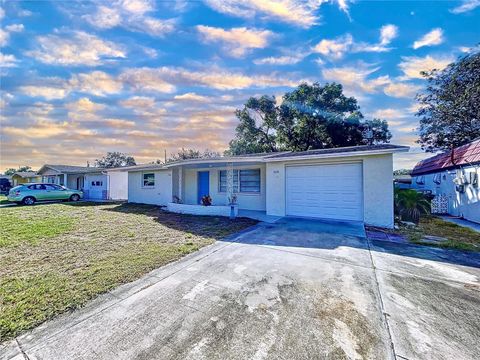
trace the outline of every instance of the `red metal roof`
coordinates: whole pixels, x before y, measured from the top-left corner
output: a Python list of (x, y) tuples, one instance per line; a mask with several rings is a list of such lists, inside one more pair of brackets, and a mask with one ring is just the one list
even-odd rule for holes
[(450, 151), (428, 158), (417, 163), (412, 171), (412, 175), (416, 175), (435, 172), (448, 169), (455, 168), (462, 165), (464, 166), (470, 164), (480, 164), (480, 139), (479, 139), (465, 145), (458, 147), (453, 150), (453, 163), (452, 160), (452, 155)]

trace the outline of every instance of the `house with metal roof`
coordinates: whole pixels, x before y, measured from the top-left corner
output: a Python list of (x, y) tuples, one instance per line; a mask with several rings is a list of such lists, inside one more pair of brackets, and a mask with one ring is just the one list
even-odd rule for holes
[(393, 206), (393, 154), (408, 151), (408, 147), (388, 144), (381, 144), (294, 152), (290, 151), (273, 153), (254, 154), (185, 160), (156, 165), (152, 164), (135, 166), (122, 169), (128, 172), (128, 202), (162, 205), (174, 212), (204, 215), (245, 216), (262, 219), (288, 216), (362, 222), (373, 225), (392, 228), (394, 223)]
[(435, 197), (442, 200), (442, 206), (443, 210), (439, 211), (471, 221), (480, 223), (480, 187), (479, 183), (480, 173), (480, 138), (465, 145), (455, 148), (450, 151), (442, 153), (426, 159), (417, 163), (412, 172), (412, 188), (432, 193)]
[(127, 172), (120, 171), (112, 173), (111, 169), (107, 169), (95, 167), (89, 167), (65, 165), (53, 165), (47, 164), (42, 166), (37, 173), (41, 178), (41, 182), (66, 186), (71, 189), (82, 190), (84, 193), (84, 198), (92, 200), (127, 200), (127, 191), (128, 177)]

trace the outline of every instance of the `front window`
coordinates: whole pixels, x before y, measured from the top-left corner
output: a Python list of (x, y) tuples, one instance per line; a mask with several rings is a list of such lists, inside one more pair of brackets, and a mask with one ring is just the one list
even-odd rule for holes
[[(260, 193), (260, 169), (247, 169), (243, 170), (233, 170), (233, 193)], [(219, 173), (219, 192), (227, 192), (227, 171), (222, 169)]]
[(143, 176), (143, 187), (154, 187), (155, 185), (155, 177), (154, 173), (144, 173)]

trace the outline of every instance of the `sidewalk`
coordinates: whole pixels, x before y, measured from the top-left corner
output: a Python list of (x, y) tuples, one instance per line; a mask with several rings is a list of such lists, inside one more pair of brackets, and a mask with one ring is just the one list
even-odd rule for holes
[(480, 224), (479, 224), (466, 220), (455, 217), (449, 216), (441, 216), (442, 219), (446, 221), (454, 223), (460, 226), (469, 228), (475, 231), (480, 232)]

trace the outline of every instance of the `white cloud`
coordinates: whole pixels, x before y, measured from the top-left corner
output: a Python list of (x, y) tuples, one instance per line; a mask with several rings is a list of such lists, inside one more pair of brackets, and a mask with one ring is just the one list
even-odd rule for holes
[(208, 97), (196, 94), (197, 93), (189, 92), (191, 93), (187, 93), (179, 95), (174, 96), (174, 100), (184, 101), (201, 102), (208, 102), (211, 100)]
[(426, 34), (421, 38), (413, 43), (413, 48), (416, 49), (426, 46), (432, 46), (441, 44), (444, 41), (443, 36), (443, 30), (440, 28), (435, 28)]
[(0, 29), (0, 46), (4, 46), (8, 43), (9, 39), (9, 33), (2, 29)]
[(4, 54), (0, 52), (0, 67), (7, 68), (12, 67), (16, 67), (18, 61), (14, 55), (10, 54)]
[(406, 113), (400, 110), (391, 108), (386, 108), (382, 109), (379, 109), (375, 110), (372, 114), (372, 116), (376, 118), (380, 118), (390, 120), (401, 118), (405, 118), (407, 115)]
[(285, 56), (271, 57), (263, 58), (254, 60), (254, 63), (258, 65), (266, 64), (273, 65), (291, 65), (296, 64), (303, 60), (304, 59), (304, 55), (283, 55)]
[(398, 27), (394, 25), (390, 24), (386, 25), (384, 25), (380, 30), (380, 45), (384, 46), (390, 44), (391, 41), (398, 36)]
[(248, 29), (244, 27), (234, 28), (227, 30), (220, 28), (200, 25), (196, 27), (206, 42), (214, 42), (219, 41), (223, 43), (225, 51), (235, 57), (243, 57), (250, 49), (265, 48), (268, 44), (268, 40), (272, 37), (273, 33), (268, 30)]
[(5, 15), (5, 10), (4, 12), (3, 8), (0, 7), (0, 20), (1, 20), (3, 19)]
[(104, 72), (100, 71), (94, 71), (90, 73), (82, 73), (73, 75), (69, 81), (68, 80), (69, 87), (77, 91), (82, 92), (89, 93), (93, 95), (100, 96), (104, 96), (107, 94), (112, 94), (119, 93), (123, 86), (122, 82), (114, 78), (108, 74)]
[(65, 97), (68, 94), (69, 90), (61, 87), (45, 86), (22, 86), (18, 89), (24, 94), (31, 97), (42, 97), (48, 100), (61, 99)]
[(450, 10), (451, 13), (458, 14), (468, 12), (480, 6), (480, 0), (463, 0), (461, 5), (458, 6)]
[(12, 24), (5, 27), (5, 29), (9, 32), (22, 32), (24, 29), (24, 25), (22, 24)]
[(344, 86), (347, 91), (356, 94), (356, 96), (360, 96), (364, 93), (374, 93), (384, 86), (390, 84), (389, 76), (381, 76), (370, 79), (368, 77), (375, 72), (379, 70), (379, 68), (373, 68), (370, 66), (363, 64), (359, 64), (355, 67), (350, 66), (342, 67), (326, 68), (322, 69), (322, 75), (325, 80), (338, 82)]
[(151, 97), (134, 96), (130, 98), (120, 101), (120, 105), (127, 108), (150, 108), (155, 106), (155, 99)]
[(38, 48), (35, 50), (27, 52), (27, 55), (31, 56), (44, 63), (65, 66), (95, 66), (103, 64), (106, 60), (111, 59), (126, 58), (125, 51), (119, 46), (112, 42), (103, 40), (94, 35), (89, 34), (81, 31), (77, 31), (72, 34), (37, 36), (36, 41)]
[(423, 77), (420, 73), (423, 71), (430, 71), (434, 69), (442, 70), (448, 65), (454, 61), (454, 58), (450, 56), (445, 57), (441, 57), (435, 58), (429, 55), (423, 58), (419, 57), (402, 57), (402, 62), (397, 66), (403, 71), (404, 75), (401, 79), (422, 79)]
[(3, 29), (0, 28), (0, 46), (4, 46), (8, 44), (10, 37), (10, 33), (15, 32), (21, 32), (25, 29), (24, 28), (23, 24), (12, 24), (7, 26)]
[(120, 79), (125, 83), (130, 85), (133, 89), (140, 90), (154, 91), (159, 92), (166, 93), (170, 93), (176, 91), (176, 87), (163, 79), (161, 70), (152, 68), (133, 68), (125, 70), (120, 76)]
[(312, 50), (313, 52), (321, 54), (328, 58), (337, 59), (341, 59), (346, 53), (351, 52), (355, 53), (360, 52), (384, 52), (389, 51), (392, 49), (386, 46), (391, 43), (391, 41), (398, 36), (398, 27), (392, 24), (388, 24), (381, 27), (380, 30), (379, 42), (375, 44), (372, 44), (364, 42), (355, 42), (351, 34), (346, 34), (331, 40), (325, 39), (321, 40)]
[(194, 71), (178, 67), (171, 67), (149, 68), (144, 67), (128, 69), (121, 74), (120, 78), (134, 89), (139, 90), (166, 92), (166, 93), (175, 91), (177, 85), (188, 86), (200, 86), (224, 90), (243, 89), (252, 87), (261, 88), (279, 86), (296, 86), (298, 82), (287, 78), (275, 75), (259, 75), (251, 76), (240, 73), (233, 72), (217, 67), (212, 67), (208, 69)]
[(119, 25), (122, 20), (120, 12), (118, 9), (101, 5), (99, 5), (94, 14), (84, 15), (84, 19), (94, 26), (101, 29), (109, 29)]
[(102, 29), (108, 29), (120, 26), (131, 31), (141, 32), (146, 33), (152, 36), (161, 37), (168, 33), (173, 31), (175, 27), (175, 20), (171, 19), (158, 19), (146, 14), (153, 11), (155, 11), (154, 1), (136, 0), (118, 0), (111, 3), (107, 6), (103, 5), (99, 5), (94, 13), (81, 16), (93, 26)]
[[(206, 3), (215, 10), (221, 13), (244, 18), (251, 18), (257, 15), (257, 14), (267, 18), (271, 18), (305, 28), (311, 27), (319, 22), (319, 18), (316, 13), (322, 3), (327, 1), (319, 0), (207, 0)], [(339, 4), (346, 5), (346, 1), (340, 0)]]
[(398, 83), (390, 82), (384, 89), (384, 93), (389, 96), (397, 98), (414, 98), (416, 94), (421, 88), (421, 86), (406, 83), (396, 82)]
[(329, 58), (338, 59), (342, 58), (345, 53), (348, 52), (353, 44), (353, 37), (349, 34), (345, 35), (332, 40), (322, 39), (312, 50), (313, 52), (321, 54)]
[(347, 92), (353, 93), (355, 96), (362, 97), (365, 93), (370, 94), (382, 91), (388, 96), (398, 98), (413, 98), (420, 87), (406, 82), (395, 82), (388, 76), (383, 76), (371, 77), (371, 75), (378, 71), (379, 67), (373, 67), (369, 64), (359, 63), (355, 66), (351, 66), (327, 68), (322, 69), (323, 78), (328, 81), (334, 81), (343, 85)]
[(83, 97), (74, 102), (68, 103), (65, 105), (67, 109), (73, 112), (82, 113), (94, 113), (101, 110), (105, 108), (105, 105), (93, 102), (88, 98), (84, 97)]

